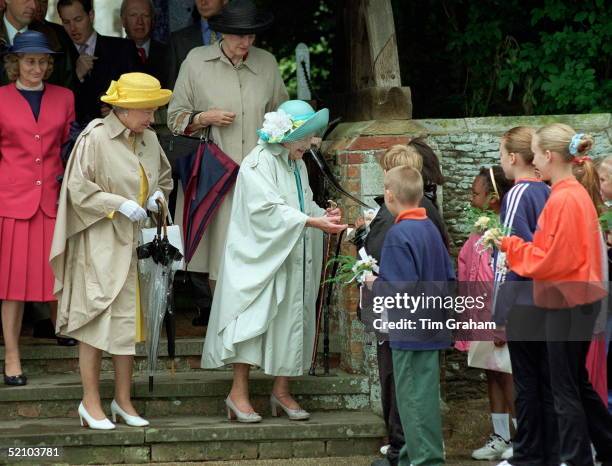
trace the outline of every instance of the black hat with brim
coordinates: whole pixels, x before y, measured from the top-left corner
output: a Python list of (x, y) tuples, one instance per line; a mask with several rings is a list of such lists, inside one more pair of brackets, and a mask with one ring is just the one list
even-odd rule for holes
[(219, 14), (210, 18), (207, 22), (213, 31), (221, 33), (240, 35), (255, 34), (265, 31), (272, 25), (274, 18), (272, 12), (258, 12), (254, 3), (250, 0), (233, 0), (225, 6)]

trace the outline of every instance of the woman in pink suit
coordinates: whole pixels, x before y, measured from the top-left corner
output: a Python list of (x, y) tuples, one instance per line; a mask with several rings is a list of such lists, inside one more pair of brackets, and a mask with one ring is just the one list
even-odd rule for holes
[(22, 373), (18, 344), (25, 301), (38, 302), (56, 302), (53, 293), (54, 278), (49, 263), (49, 255), (55, 220), (63, 166), (60, 154), (61, 146), (68, 138), (70, 125), (74, 118), (74, 96), (70, 90), (42, 82), (52, 74), (54, 53), (43, 33), (28, 31), (17, 36), (4, 59), (5, 70), (11, 83), (0, 88), (0, 190), (0, 293), (3, 333), (5, 346), (4, 383), (13, 386), (25, 385), (28, 378)]

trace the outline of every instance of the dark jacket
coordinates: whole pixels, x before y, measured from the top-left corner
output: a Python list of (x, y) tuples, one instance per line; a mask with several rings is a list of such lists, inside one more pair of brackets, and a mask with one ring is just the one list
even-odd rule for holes
[[(106, 92), (112, 80), (118, 80), (121, 74), (137, 71), (139, 60), (136, 48), (133, 42), (126, 39), (105, 36), (98, 33), (94, 55), (96, 58), (92, 71), (84, 78), (83, 82), (77, 81), (75, 87), (77, 120), (80, 124), (85, 125), (95, 118), (101, 117), (100, 109), (101, 105), (100, 97)], [(76, 70), (76, 61), (79, 55), (77, 49), (72, 45), (70, 53), (72, 61)]]
[(200, 21), (172, 33), (169, 44), (168, 73), (168, 85), (173, 89), (180, 70), (180, 66), (185, 59), (188, 53), (194, 48), (199, 46), (203, 46), (202, 31)]
[[(370, 224), (370, 231), (365, 240), (365, 248), (367, 253), (373, 257), (380, 263), (382, 249), (386, 233), (395, 224), (395, 217), (389, 212), (384, 203), (384, 197), (380, 196), (374, 200), (381, 206), (376, 216)], [(427, 216), (434, 224), (440, 233), (447, 250), (449, 246), (448, 234), (440, 213), (429, 198), (424, 196), (419, 206), (425, 208)]]
[(167, 88), (168, 84), (169, 69), (168, 65), (169, 61), (169, 48), (167, 45), (153, 39), (150, 42), (149, 52), (146, 63), (142, 64), (139, 59), (139, 67), (142, 72), (149, 74), (155, 77), (160, 81), (162, 88)]

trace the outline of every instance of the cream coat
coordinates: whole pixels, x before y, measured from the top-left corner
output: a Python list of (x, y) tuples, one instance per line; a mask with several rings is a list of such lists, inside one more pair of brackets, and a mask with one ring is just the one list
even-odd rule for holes
[[(171, 131), (182, 135), (188, 125), (189, 116), (193, 113), (215, 108), (234, 112), (236, 117), (233, 123), (226, 127), (212, 127), (212, 138), (226, 154), (239, 164), (247, 153), (257, 144), (257, 130), (261, 127), (265, 113), (275, 110), (280, 104), (289, 98), (280, 74), (278, 65), (273, 55), (256, 47), (251, 47), (247, 59), (235, 67), (222, 52), (219, 44), (195, 48), (190, 52), (181, 67), (168, 110), (168, 125)], [(189, 266), (189, 270), (201, 272), (209, 272), (212, 279), (216, 279), (223, 250), (231, 211), (233, 188), (228, 194), (201, 240), (199, 248)], [(181, 224), (183, 202), (182, 191), (177, 197), (176, 223)]]
[[(276, 144), (263, 144), (257, 146), (245, 159), (239, 173), (236, 185), (236, 195), (229, 227), (225, 254), (215, 292), (202, 358), (202, 368), (213, 368), (232, 363), (246, 363), (260, 367), (268, 374), (278, 376), (298, 376), (309, 367), (314, 346), (316, 303), (322, 265), (323, 232), (305, 226), (308, 217), (322, 216), (325, 211), (314, 203), (305, 164), (302, 160), (290, 163), (287, 150)], [(305, 211), (300, 210), (294, 163), (300, 171)]]
[[(129, 139), (130, 132), (112, 112), (105, 118), (93, 120), (79, 136), (69, 160), (61, 190), (59, 206), (50, 259), (56, 279), (54, 291), (58, 299), (58, 314), (56, 328), (58, 334), (72, 336), (93, 346), (117, 354), (134, 354), (136, 302), (136, 264), (135, 249), (137, 245), (139, 225), (116, 211), (125, 200), (138, 201), (140, 187), (139, 162), (147, 177), (149, 190), (147, 198), (160, 189), (167, 197), (172, 188), (171, 168), (154, 132), (149, 130), (135, 136), (134, 147)], [(111, 334), (118, 326), (120, 334)], [(117, 319), (118, 312), (123, 320)]]

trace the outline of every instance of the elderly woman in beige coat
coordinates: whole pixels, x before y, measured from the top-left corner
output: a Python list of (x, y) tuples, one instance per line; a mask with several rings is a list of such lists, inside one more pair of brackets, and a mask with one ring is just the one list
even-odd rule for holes
[(154, 132), (149, 129), (155, 110), (168, 102), (172, 91), (161, 89), (158, 79), (143, 73), (129, 73), (121, 76), (118, 82), (113, 81), (102, 101), (113, 106), (113, 110), (105, 119), (94, 119), (80, 135), (70, 157), (61, 191), (59, 207), (51, 252), (51, 263), (56, 279), (54, 291), (58, 299), (57, 333), (79, 340), (79, 361), (83, 390), (83, 399), (78, 410), (82, 425), (86, 424), (92, 429), (112, 429), (116, 426), (105, 416), (98, 391), (102, 350), (112, 354), (115, 371), (115, 398), (111, 405), (113, 420), (119, 415), (129, 426), (146, 426), (149, 422), (139, 417), (131, 402), (130, 393), (135, 343), (141, 332), (141, 322), (136, 251), (140, 223), (147, 218), (146, 210), (157, 211), (156, 200), (167, 197), (172, 188), (171, 168)]
[[(288, 95), (281, 77), (276, 59), (269, 53), (252, 45), (256, 34), (268, 28), (272, 22), (272, 14), (259, 14), (251, 0), (234, 0), (226, 5), (220, 15), (209, 19), (210, 28), (222, 34), (223, 39), (217, 44), (194, 48), (182, 64), (168, 111), (168, 125), (171, 131), (180, 134), (198, 134), (210, 127), (213, 139), (227, 155), (239, 164), (248, 153), (257, 143), (257, 131), (261, 126), (265, 113), (275, 110), (279, 104), (287, 100)], [(212, 290), (219, 273), (220, 260), (223, 254), (233, 197), (233, 189), (226, 197), (204, 235), (195, 256), (188, 267), (190, 271), (208, 273)], [(179, 224), (182, 216), (182, 193), (179, 192), (176, 217)]]

